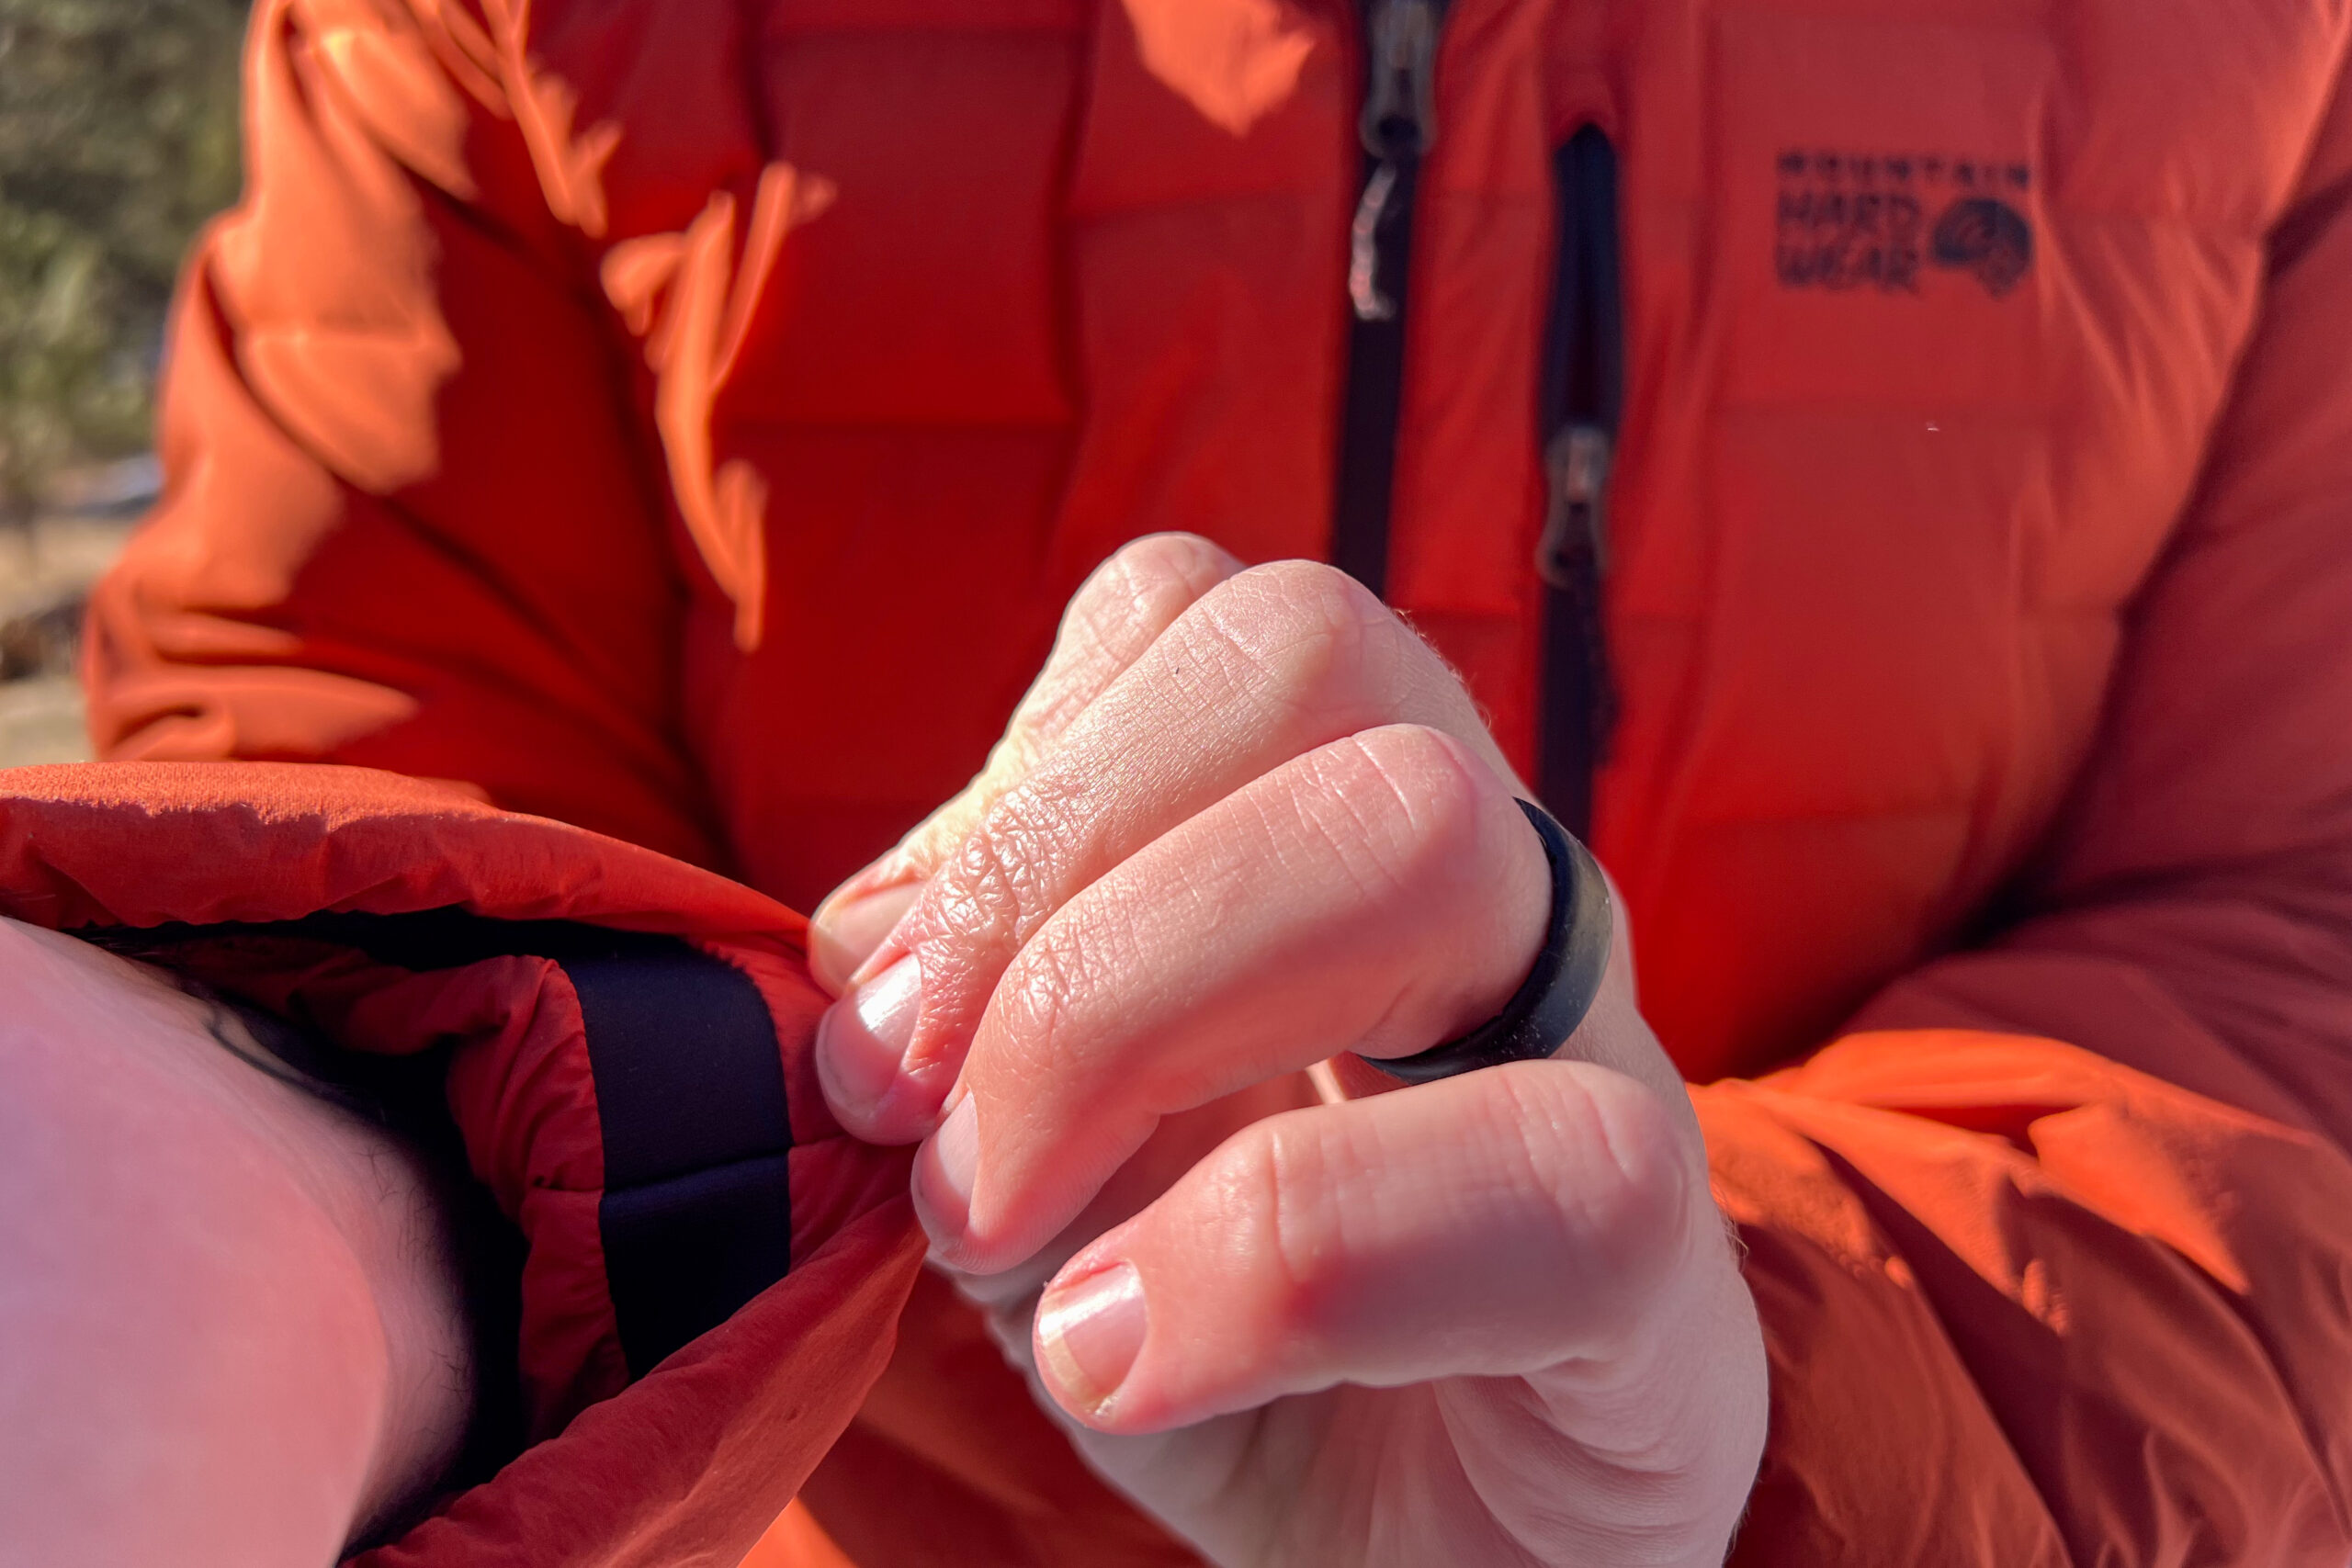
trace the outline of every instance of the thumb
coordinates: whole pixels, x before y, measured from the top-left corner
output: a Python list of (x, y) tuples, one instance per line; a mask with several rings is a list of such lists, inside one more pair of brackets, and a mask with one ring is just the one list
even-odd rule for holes
[(979, 773), (957, 794), (907, 833), (898, 844), (844, 882), (820, 903), (811, 919), (811, 967), (820, 982), (838, 995), (896, 925), (926, 882), (1001, 797), (1035, 770), (1069, 726), (1186, 610), (1211, 589), (1241, 570), (1242, 563), (1217, 546), (1194, 535), (1151, 535), (1121, 548), (1086, 580), (1064, 612), (1054, 648)]
[(1623, 1363), (1679, 1292), (1713, 1284), (1730, 1262), (1693, 1134), (1654, 1092), (1620, 1073), (1582, 1063), (1553, 1061), (1498, 1066), (1388, 1095), (1278, 1114), (1239, 1132), (1139, 1215), (1082, 1248), (1046, 1289), (1036, 1318), (1035, 1356), (1047, 1388), (1068, 1413), (1098, 1430), (1130, 1433), (1167, 1429), (1347, 1382), (1390, 1388), (1449, 1376), (1523, 1377), (1580, 1359)]

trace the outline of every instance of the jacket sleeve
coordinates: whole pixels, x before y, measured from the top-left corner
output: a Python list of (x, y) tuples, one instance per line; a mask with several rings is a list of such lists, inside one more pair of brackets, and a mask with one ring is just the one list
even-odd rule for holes
[(1746, 1564), (1861, 1562), (1919, 1564), (2257, 1563), (2342, 1568), (2352, 1551), (2352, 114), (2339, 104), (2288, 218), (2273, 231), (2267, 293), (2195, 503), (2134, 610), (2099, 743), (2015, 921), (1985, 947), (1939, 960), (1874, 999), (1845, 1036), (1790, 1072), (1698, 1090), (1721, 1196), (1740, 1230), (1771, 1354), (1776, 1402), (1767, 1459), (1735, 1560)]
[(672, 521), (639, 397), (573, 220), (562, 220), (504, 89), (498, 37), (455, 4), (408, 8), (395, 0), (266, 0), (254, 11), (246, 60), (247, 187), (243, 203), (205, 235), (186, 271), (167, 344), (160, 444), (166, 481), (161, 504), (93, 600), (85, 665), (94, 740), (106, 758), (334, 761), (457, 782), (504, 807), (562, 818), (707, 864), (717, 853), (673, 712), (684, 590), (666, 534)]

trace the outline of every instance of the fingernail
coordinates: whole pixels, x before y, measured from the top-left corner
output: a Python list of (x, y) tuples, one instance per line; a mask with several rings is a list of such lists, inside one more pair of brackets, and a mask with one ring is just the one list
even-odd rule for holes
[(878, 950), (922, 892), (922, 883), (910, 881), (871, 891), (858, 891), (846, 887), (821, 904), (810, 919), (810, 963), (817, 978), (838, 996), (847, 989), (858, 968)]
[(921, 967), (913, 955), (908, 953), (828, 1010), (820, 1021), (817, 1044), (819, 1068), (834, 1106), (855, 1113), (876, 1109), (898, 1078), (919, 1018), (922, 996)]
[(1123, 1261), (1072, 1285), (1049, 1292), (1040, 1303), (1035, 1336), (1041, 1357), (1063, 1393), (1090, 1411), (1101, 1412), (1125, 1380), (1142, 1347), (1148, 1328), (1148, 1309), (1138, 1273), (1131, 1264)]
[(967, 1228), (978, 1153), (976, 1102), (968, 1093), (953, 1109), (931, 1137), (928, 1158), (922, 1163), (918, 1175), (919, 1210), (933, 1240), (944, 1244), (959, 1240)]

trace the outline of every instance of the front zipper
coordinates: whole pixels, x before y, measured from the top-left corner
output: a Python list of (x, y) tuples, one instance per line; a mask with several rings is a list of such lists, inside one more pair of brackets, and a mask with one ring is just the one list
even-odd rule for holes
[[(1546, 474), (1547, 511), (1533, 565), (1544, 586), (1537, 789), (1555, 816), (1580, 836), (1589, 835), (1594, 772), (1605, 759), (1618, 708), (1602, 623), (1607, 490), (1623, 403), (1623, 335), (1615, 153), (1604, 133), (1588, 125), (1555, 151), (1553, 162), (1558, 240), (1544, 360), (1540, 434)], [(1358, 122), (1363, 180), (1351, 225), (1346, 284), (1351, 317), (1332, 540), (1332, 560), (1375, 593), (1385, 596), (1402, 389), (1414, 199), (1421, 161), (1436, 140), (1435, 75), (1445, 0), (1367, 0), (1365, 14), (1366, 90)]]
[(1546, 473), (1547, 510), (1533, 564), (1544, 586), (1537, 787), (1550, 811), (1580, 838), (1590, 835), (1594, 773), (1605, 760), (1618, 709), (1602, 619), (1607, 558), (1607, 489), (1623, 407), (1623, 355), (1616, 158), (1600, 129), (1587, 125), (1555, 151), (1553, 162), (1556, 219), (1554, 287), (1544, 346), (1539, 427)]
[(1347, 283), (1351, 319), (1332, 542), (1332, 560), (1376, 594), (1385, 593), (1397, 430), (1400, 415), (1412, 214), (1419, 165), (1436, 138), (1435, 73), (1444, 0), (1369, 0), (1365, 17), (1366, 92), (1358, 122), (1364, 180), (1351, 224)]

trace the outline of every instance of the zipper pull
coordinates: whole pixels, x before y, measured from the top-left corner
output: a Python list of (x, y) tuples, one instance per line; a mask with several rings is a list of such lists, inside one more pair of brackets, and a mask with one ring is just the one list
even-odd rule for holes
[(1396, 299), (1381, 288), (1379, 280), (1380, 242), (1383, 227), (1389, 219), (1388, 203), (1395, 193), (1398, 176), (1396, 164), (1384, 161), (1375, 167), (1364, 188), (1351, 221), (1348, 291), (1354, 313), (1361, 321), (1386, 321), (1395, 318), (1397, 309)]
[(1584, 573), (1589, 567), (1593, 583), (1606, 571), (1605, 495), (1613, 447), (1611, 434), (1599, 424), (1578, 422), (1564, 425), (1546, 445), (1544, 461), (1549, 481), (1549, 502), (1545, 523), (1535, 554), (1535, 568), (1546, 584), (1564, 591), (1581, 592), (1589, 586)]
[(1363, 321), (1386, 321), (1396, 316), (1396, 300), (1380, 286), (1381, 243), (1397, 210), (1392, 205), (1404, 172), (1426, 153), (1436, 140), (1434, 79), (1439, 26), (1437, 0), (1374, 0), (1368, 31), (1367, 52), (1369, 81), (1359, 124), (1360, 140), (1375, 165), (1365, 185), (1351, 222), (1348, 288), (1355, 315)]
[(1398, 150), (1393, 136), (1399, 128), (1413, 133), (1409, 152), (1414, 158), (1426, 154), (1435, 140), (1434, 74), (1439, 26), (1434, 0), (1376, 0), (1370, 20), (1368, 46), (1369, 85), (1358, 128), (1364, 150), (1377, 160), (1393, 160)]

